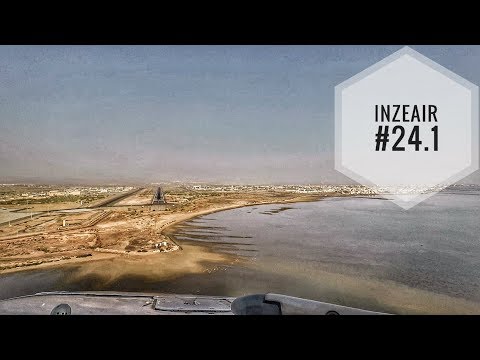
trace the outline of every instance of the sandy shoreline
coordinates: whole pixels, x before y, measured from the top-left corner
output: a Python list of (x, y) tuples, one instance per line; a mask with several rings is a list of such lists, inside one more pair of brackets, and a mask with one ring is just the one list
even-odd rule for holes
[(181, 223), (198, 217), (207, 215), (223, 211), (231, 210), (233, 209), (247, 207), (263, 205), (269, 205), (282, 204), (295, 203), (310, 202), (319, 201), (326, 197), (317, 197), (310, 199), (294, 199), (281, 201), (263, 202), (243, 204), (237, 204), (218, 208), (202, 210), (198, 211), (194, 213), (183, 214), (176, 219), (162, 226), (162, 230), (160, 234), (171, 238), (172, 233), (169, 233), (169, 229)]
[[(167, 253), (134, 253), (120, 254), (94, 251), (89, 257), (67, 259), (0, 271), (1, 275), (12, 275), (15, 282), (24, 277), (16, 279), (14, 275), (43, 270), (55, 270), (69, 275), (62, 281), (61, 286), (77, 286), (88, 278), (86, 287), (92, 290), (110, 290), (133, 286), (133, 290), (152, 289), (153, 284), (161, 284), (169, 289), (173, 285), (173, 292), (179, 291), (173, 284), (182, 283), (180, 292), (186, 289), (192, 293), (201, 289), (209, 290), (218, 280), (222, 283), (223, 272), (229, 268), (237, 269), (227, 275), (237, 274), (232, 279), (242, 280), (243, 270), (247, 275), (252, 270), (246, 258), (217, 251), (208, 243), (197, 243), (178, 241), (181, 250)], [(354, 275), (331, 269), (316, 269), (315, 277), (305, 277), (303, 273), (299, 274), (288, 264), (257, 263), (258, 276), (272, 282), (279, 281), (278, 272), (286, 274), (282, 281), (289, 281), (300, 286), (304, 298), (319, 298), (318, 291), (323, 291), (320, 300), (350, 306), (401, 314), (479, 314), (479, 308), (477, 303), (467, 300), (411, 287), (388, 280), (381, 280)], [(159, 236), (165, 237), (176, 243), (175, 226), (201, 216), (238, 208), (263, 205), (284, 205), (296, 203), (320, 201), (326, 196), (303, 196), (279, 200), (249, 201), (240, 199), (229, 203), (213, 204), (191, 211), (172, 213), (162, 212), (157, 228)], [(50, 284), (43, 289), (51, 288)], [(213, 275), (217, 280), (211, 279)]]
[[(314, 195), (301, 196), (284, 199), (254, 201), (250, 200), (240, 200), (230, 203), (215, 205), (211, 205), (201, 209), (191, 211), (175, 213), (163, 214), (163, 218), (159, 222), (159, 229), (158, 236), (171, 242), (177, 245), (181, 249), (168, 253), (161, 254), (164, 256), (169, 256), (178, 251), (182, 252), (183, 248), (176, 240), (171, 231), (172, 227), (181, 223), (197, 217), (219, 212), (243, 207), (274, 204), (282, 204), (306, 202), (319, 201), (328, 196), (322, 195), (318, 196)], [(55, 269), (63, 266), (80, 264), (84, 265), (88, 263), (100, 262), (106, 260), (111, 260), (124, 257), (130, 261), (141, 260), (141, 261), (150, 256), (154, 257), (160, 254), (155, 252), (141, 253), (137, 253), (111, 250), (95, 251), (90, 252), (88, 256), (73, 257), (67, 256), (61, 256), (48, 260), (38, 261), (32, 260), (31, 264), (24, 263), (19, 266), (8, 268), (0, 269), (0, 274), (8, 274), (25, 271), (32, 271), (40, 269)], [(207, 247), (198, 245), (198, 251), (211, 253), (213, 251)], [(32, 235), (22, 235), (17, 238), (27, 237)]]

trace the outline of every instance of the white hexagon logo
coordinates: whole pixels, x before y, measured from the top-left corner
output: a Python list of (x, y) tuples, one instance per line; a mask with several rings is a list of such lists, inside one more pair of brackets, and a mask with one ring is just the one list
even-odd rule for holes
[(478, 146), (479, 130), (478, 103), (478, 87), (409, 47), (405, 47), (335, 87), (335, 169), (364, 185), (372, 187), (379, 193), (405, 209), (409, 209), (437, 192), (477, 170), (479, 166)]

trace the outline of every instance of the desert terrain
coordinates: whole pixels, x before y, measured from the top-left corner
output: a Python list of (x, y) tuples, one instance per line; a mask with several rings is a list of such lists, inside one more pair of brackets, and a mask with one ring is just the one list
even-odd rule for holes
[[(28, 188), (2, 185), (0, 204), (0, 273), (16, 271), (27, 268), (51, 266), (74, 262), (83, 262), (121, 256), (138, 259), (147, 254), (181, 251), (182, 247), (169, 237), (166, 231), (172, 225), (196, 216), (242, 206), (272, 203), (282, 203), (317, 200), (325, 196), (344, 196), (353, 193), (352, 189), (347, 190), (336, 188), (323, 189), (306, 187), (259, 187), (168, 185), (162, 187), (165, 196), (166, 204), (160, 205), (152, 205), (152, 200), (158, 187), (153, 185), (134, 187), (118, 187), (106, 191), (102, 189), (91, 190), (66, 188), (49, 190), (51, 194), (61, 194), (58, 196), (37, 197), (30, 194), (46, 194), (45, 188), (32, 186)], [(354, 190), (362, 194), (361, 189)]]

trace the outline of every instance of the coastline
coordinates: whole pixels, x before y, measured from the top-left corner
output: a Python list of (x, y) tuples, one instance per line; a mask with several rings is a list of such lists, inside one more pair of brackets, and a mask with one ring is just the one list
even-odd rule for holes
[[(267, 200), (265, 201), (239, 200), (233, 203), (214, 206), (187, 212), (168, 214), (158, 223), (160, 224), (158, 236), (171, 242), (179, 247), (178, 250), (170, 252), (128, 253), (120, 253), (97, 251), (92, 251), (91, 255), (87, 257), (56, 258), (50, 261), (43, 261), (39, 263), (32, 259), (32, 264), (26, 264), (15, 267), (0, 269), (0, 275), (5, 275), (9, 274), (39, 270), (57, 269), (63, 266), (81, 264), (87, 264), (121, 258), (125, 258), (130, 261), (143, 260), (151, 256), (156, 256), (160, 254), (168, 256), (178, 252), (183, 252), (183, 246), (177, 242), (171, 228), (174, 226), (197, 217), (228, 210), (245, 207), (263, 205), (296, 203), (322, 201), (321, 200), (328, 197), (341, 197), (350, 195), (334, 194), (323, 194), (319, 195), (301, 195), (289, 199)], [(198, 246), (198, 251), (205, 252), (213, 252), (208, 246)]]
[[(348, 293), (350, 304), (345, 303), (342, 305), (365, 308), (375, 311), (382, 311), (400, 314), (480, 314), (479, 303), (473, 299), (448, 292), (443, 292), (403, 282), (398, 280), (379, 278), (362, 274), (358, 275), (351, 271), (346, 271), (340, 267), (336, 267), (334, 262), (334, 266), (314, 269), (316, 276), (312, 282), (312, 288), (335, 289), (340, 283), (344, 293)], [(278, 262), (264, 263), (262, 257), (262, 261), (257, 261), (254, 266), (260, 275), (273, 274), (272, 269), (288, 277), (293, 283), (305, 281), (304, 275), (296, 272), (297, 267), (287, 263)], [(217, 218), (206, 224), (188, 224), (185, 229), (180, 230), (188, 235), (189, 231), (196, 231), (197, 226), (205, 228), (212, 226), (216, 228), (223, 226), (226, 220), (221, 221)], [(330, 294), (325, 292), (324, 296), (332, 303), (346, 300), (342, 298), (329, 299)], [(380, 299), (381, 303), (375, 303), (366, 298), (366, 293), (374, 294), (373, 299)], [(211, 247), (209, 242), (198, 241), (202, 246)], [(313, 298), (306, 289), (303, 298)], [(186, 244), (195, 244), (194, 237), (192, 241), (188, 240)], [(295, 203), (307, 203), (313, 201), (300, 201)], [(282, 204), (283, 202), (274, 202), (268, 204)], [(205, 235), (206, 239), (210, 235)], [(212, 246), (212, 251), (216, 250)], [(365, 293), (364, 289), (369, 289)]]
[(215, 213), (234, 209), (254, 206), (265, 205), (283, 204), (294, 203), (296, 204), (306, 202), (311, 202), (320, 201), (327, 197), (339, 197), (337, 196), (317, 196), (310, 199), (306, 198), (298, 199), (291, 199), (279, 201), (272, 201), (260, 202), (244, 204), (239, 204), (231, 205), (219, 208), (211, 209), (200, 210), (196, 212), (184, 214), (186, 215), (181, 217), (177, 219), (166, 224), (162, 225), (161, 230), (159, 234), (166, 237), (177, 245), (181, 250), (181, 245), (176, 242), (173, 232), (171, 232), (171, 228), (184, 222), (195, 219), (195, 218)]
[[(243, 259), (218, 251), (210, 243), (179, 241), (184, 251), (173, 251), (169, 253), (148, 253), (110, 254), (95, 252), (96, 256), (78, 259), (73, 259), (15, 269), (4, 272), (6, 284), (22, 280), (33, 285), (23, 292), (50, 291), (57, 288), (82, 286), (93, 291), (98, 290), (116, 290), (120, 285), (134, 291), (143, 288), (153, 291), (169, 291), (173, 293), (198, 293), (199, 289), (207, 294), (211, 291), (220, 291), (209, 285), (224, 281), (223, 271), (229, 270), (229, 276), (235, 274), (240, 281), (243, 275), (238, 277), (239, 272), (252, 270)], [(315, 268), (315, 276), (306, 282), (304, 274), (296, 274), (295, 265), (287, 263), (259, 262), (255, 269), (259, 271), (259, 278), (275, 287), (275, 278), (280, 271), (293, 284), (304, 282), (309, 285), (296, 296), (367, 309), (400, 314), (479, 314), (478, 303), (464, 298), (415, 287), (391, 280), (372, 278), (364, 275), (358, 276), (338, 268)], [(175, 240), (175, 226), (198, 217), (231, 209), (265, 205), (282, 205), (306, 203), (320, 201), (328, 196), (314, 196), (308, 199), (304, 197), (271, 201), (261, 201), (255, 202), (237, 201), (227, 204), (211, 204), (195, 211), (169, 214), (165, 219), (158, 234)], [(43, 282), (42, 289), (33, 284)], [(240, 295), (240, 290), (236, 289), (234, 296)], [(7, 299), (9, 294), (7, 289), (3, 295)], [(332, 291), (337, 288), (341, 283), (341, 290)], [(341, 294), (348, 294), (348, 298), (343, 298)], [(348, 196), (329, 196), (334, 198)], [(320, 297), (318, 289), (323, 292)]]

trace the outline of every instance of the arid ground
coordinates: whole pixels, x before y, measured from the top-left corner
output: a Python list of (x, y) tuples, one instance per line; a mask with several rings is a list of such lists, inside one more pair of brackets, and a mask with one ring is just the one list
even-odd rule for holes
[(302, 194), (291, 192), (262, 190), (244, 191), (208, 191), (194, 190), (181, 186), (164, 187), (167, 204), (160, 206), (150, 206), (156, 187), (150, 186), (137, 188), (128, 192), (127, 196), (116, 194), (106, 198), (91, 199), (86, 206), (69, 198), (64, 202), (33, 204), (7, 205), (2, 208), (0, 216), (0, 273), (10, 272), (38, 267), (57, 266), (66, 263), (92, 261), (113, 257), (123, 256), (133, 261), (145, 255), (161, 252), (175, 252), (183, 249), (165, 234), (168, 227), (181, 221), (200, 215), (221, 210), (257, 204), (298, 202), (316, 200), (324, 196), (339, 195), (334, 193), (324, 194)]

